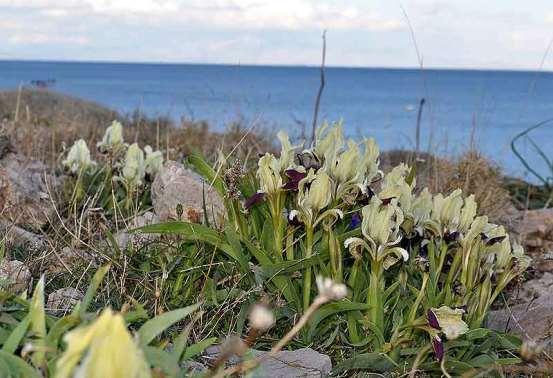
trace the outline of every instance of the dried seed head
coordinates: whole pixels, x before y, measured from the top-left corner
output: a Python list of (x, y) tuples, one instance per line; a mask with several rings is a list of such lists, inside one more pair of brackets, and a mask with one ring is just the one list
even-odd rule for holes
[(260, 304), (255, 304), (252, 308), (249, 316), (250, 326), (255, 329), (259, 331), (264, 332), (271, 328), (275, 323), (275, 318), (271, 310), (267, 306)]
[(533, 361), (541, 354), (543, 350), (543, 346), (536, 343), (536, 342), (529, 340), (525, 340), (522, 344), (520, 348), (520, 354), (523, 360), (528, 361)]
[(328, 301), (338, 300), (343, 299), (347, 294), (347, 288), (344, 284), (336, 283), (332, 279), (323, 277), (321, 276), (317, 276), (316, 281), (317, 287), (319, 292), (319, 296), (325, 297)]
[(240, 198), (240, 194), (239, 185), (241, 180), (245, 174), (241, 162), (237, 159), (230, 168), (225, 171), (224, 176), (224, 180), (226, 184), (227, 188), (227, 195), (226, 193), (227, 198), (238, 200)]

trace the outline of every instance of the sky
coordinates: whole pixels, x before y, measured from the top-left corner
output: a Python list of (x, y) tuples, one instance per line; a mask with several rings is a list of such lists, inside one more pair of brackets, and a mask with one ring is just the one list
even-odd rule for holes
[[(327, 30), (327, 62), (328, 66), (417, 67), (422, 60), (423, 67), (505, 69), (538, 69), (553, 35), (553, 1), (549, 0), (302, 0), (12, 0), (0, 0), (0, 59), (168, 62), (289, 65), (319, 65), (321, 58), (322, 31)], [(553, 53), (546, 56), (543, 68), (553, 70)], [(407, 18), (411, 24), (419, 55), (416, 50)]]

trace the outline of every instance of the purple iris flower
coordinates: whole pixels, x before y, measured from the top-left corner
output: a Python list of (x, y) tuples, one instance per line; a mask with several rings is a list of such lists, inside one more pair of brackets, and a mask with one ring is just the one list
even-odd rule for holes
[(307, 174), (304, 172), (300, 172), (296, 170), (292, 169), (289, 169), (284, 172), (286, 176), (287, 176), (289, 180), (287, 182), (283, 187), (283, 189), (287, 190), (296, 191), (298, 190), (299, 182), (306, 177)]
[(427, 320), (429, 325), (433, 328), (438, 329), (436, 330), (441, 330), (437, 317), (431, 309), (428, 309), (427, 314)]
[(351, 218), (350, 225), (349, 224), (350, 229), (354, 229), (358, 228), (361, 224), (362, 221), (360, 216), (359, 213), (354, 213)]
[(248, 210), (254, 206), (264, 201), (266, 196), (265, 193), (261, 192), (257, 192), (246, 200), (244, 204), (244, 209)]
[(445, 353), (444, 349), (444, 345), (441, 339), (437, 336), (432, 339), (432, 344), (436, 360), (440, 362), (443, 358)]

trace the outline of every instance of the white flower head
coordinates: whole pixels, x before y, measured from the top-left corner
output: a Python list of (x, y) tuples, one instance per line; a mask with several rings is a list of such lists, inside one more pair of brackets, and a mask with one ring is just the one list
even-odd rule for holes
[(283, 131), (279, 131), (277, 134), (277, 138), (278, 138), (281, 144), (281, 153), (279, 159), (280, 171), (284, 171), (294, 165), (294, 154), (297, 147), (292, 145), (290, 141), (287, 133)]
[(124, 166), (122, 172), (124, 180), (132, 187), (140, 186), (142, 183), (145, 176), (145, 167), (144, 154), (136, 142), (128, 148), (125, 159)]
[(161, 151), (153, 151), (149, 145), (144, 148), (145, 156), (145, 172), (152, 177), (156, 175), (161, 169), (163, 164), (163, 156)]
[(259, 159), (258, 164), (257, 176), (259, 180), (260, 184), (260, 188), (262, 192), (269, 194), (275, 193), (279, 191), (283, 184), (282, 177), (280, 173), (280, 160), (270, 153), (267, 153)]
[(297, 210), (294, 209), (290, 211), (288, 215), (288, 220), (291, 221), (292, 221), (298, 217), (299, 213)]
[(267, 306), (260, 304), (255, 304), (252, 308), (249, 315), (250, 326), (255, 329), (264, 332), (271, 328), (275, 323), (275, 318), (273, 313)]
[(468, 325), (462, 320), (462, 316), (465, 311), (461, 309), (452, 309), (446, 306), (442, 306), (439, 308), (431, 308), (431, 311), (435, 317), (441, 330), (445, 335), (448, 340), (452, 340), (457, 338), (461, 335), (469, 331)]
[(66, 159), (61, 163), (66, 167), (73, 173), (76, 173), (82, 170), (86, 170), (95, 165), (96, 164), (91, 158), (90, 152), (86, 143), (83, 139), (78, 139), (73, 145), (69, 151)]
[(96, 145), (102, 150), (109, 150), (124, 145), (122, 126), (120, 122), (114, 120), (110, 126), (106, 130), (103, 137), (102, 141)]
[(320, 295), (330, 301), (339, 300), (345, 298), (347, 294), (347, 287), (343, 284), (334, 282), (331, 278), (327, 278), (320, 276), (316, 276), (316, 284)]

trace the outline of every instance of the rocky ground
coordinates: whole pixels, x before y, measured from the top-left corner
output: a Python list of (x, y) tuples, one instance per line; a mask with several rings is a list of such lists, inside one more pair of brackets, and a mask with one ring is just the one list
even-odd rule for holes
[[(58, 194), (64, 183), (64, 175), (56, 172), (46, 163), (23, 154), (4, 137), (0, 134), (0, 241), (5, 248), (5, 255), (0, 264), (0, 280), (10, 291), (21, 292), (32, 287), (34, 279), (44, 272), (53, 276), (70, 272), (75, 263), (85, 261), (93, 265), (98, 264), (95, 249), (85, 242), (61, 246), (56, 240), (61, 219), (56, 204)], [(501, 299), (489, 317), (488, 326), (501, 331), (509, 330), (539, 345), (553, 349), (553, 209), (517, 210), (508, 200), (508, 192), (502, 189), (500, 197), (490, 198), (489, 191), (483, 191), (481, 181), (492, 182), (478, 173), (471, 181), (465, 180), (464, 185), (467, 192), (478, 193), (482, 202), (486, 200), (486, 212), (498, 211), (497, 219), (503, 223), (507, 222), (515, 238), (519, 239), (533, 259), (532, 269), (524, 280), (511, 287), (507, 298)], [(199, 176), (176, 161), (167, 161), (152, 185), (152, 209), (126, 221), (113, 235), (121, 250), (130, 244), (137, 245), (147, 242), (144, 236), (130, 234), (125, 230), (164, 220), (177, 218), (198, 221), (204, 218), (203, 209), (209, 209), (212, 215), (222, 213), (222, 201)], [(266, 362), (263, 368), (268, 377), (327, 376), (331, 367), (329, 358), (310, 349), (303, 349), (293, 352), (283, 352), (278, 357)], [(81, 288), (69, 287), (58, 287), (48, 293), (47, 307), (52, 314), (62, 314), (74, 305), (83, 295)], [(451, 177), (466, 177), (464, 166), (441, 163)], [(217, 349), (210, 349), (201, 362), (191, 368), (202, 370), (216, 354)], [(457, 182), (433, 183), (443, 190), (443, 185), (457, 185)], [(182, 215), (175, 212), (178, 204), (184, 205)], [(21, 250), (26, 251), (25, 256), (32, 256), (32, 262), (22, 256)], [(389, 154), (389, 159), (395, 162), (399, 157)], [(495, 174), (493, 175), (494, 185), (500, 185)], [(92, 218), (96, 215), (92, 212), (82, 216)], [(201, 205), (205, 197), (206, 206)]]
[[(26, 248), (36, 251), (36, 256), (48, 256), (48, 271), (70, 269), (75, 260), (89, 259), (93, 253), (81, 248), (64, 247), (60, 250), (52, 250), (52, 245), (41, 231), (57, 217), (53, 202), (52, 193), (64, 178), (53, 176), (43, 163), (27, 159), (10, 151), (0, 158), (0, 227), (8, 248), (6, 257), (0, 265), (0, 278), (13, 292), (20, 292), (30, 287), (34, 269), (13, 257), (12, 248)], [(541, 345), (553, 347), (553, 209), (520, 211), (514, 215), (517, 219), (514, 229), (515, 236), (521, 240), (534, 260), (533, 267), (529, 273), (527, 281), (519, 283), (511, 288), (511, 297), (490, 314), (488, 326), (503, 331), (509, 330)], [(178, 217), (174, 212), (177, 203), (186, 205), (181, 217), (191, 220), (203, 219), (202, 200), (206, 185), (197, 175), (179, 163), (168, 161), (152, 185), (153, 210), (128, 221), (127, 228), (133, 228), (154, 222)], [(299, 350), (310, 357), (291, 355), (282, 356), (284, 360), (298, 360), (292, 368), (287, 362), (276, 360), (267, 361), (265, 368), (271, 370), (273, 376), (312, 376), (303, 374), (295, 375), (291, 370), (310, 371), (310, 360), (324, 358), (310, 350)], [(79, 289), (64, 287), (49, 293), (47, 306), (52, 314), (61, 314), (75, 304), (84, 295)], [(143, 236), (131, 235), (122, 230), (115, 237), (121, 249), (130, 243), (141, 243)], [(206, 191), (207, 207), (221, 210), (221, 200), (214, 192)], [(315, 377), (327, 374), (327, 362), (315, 365), (319, 368), (324, 365), (325, 374), (317, 370)]]

